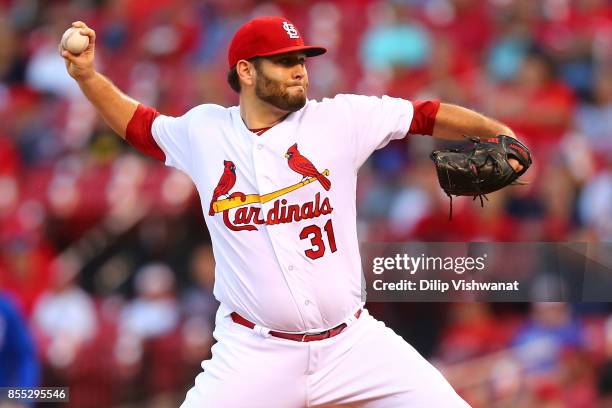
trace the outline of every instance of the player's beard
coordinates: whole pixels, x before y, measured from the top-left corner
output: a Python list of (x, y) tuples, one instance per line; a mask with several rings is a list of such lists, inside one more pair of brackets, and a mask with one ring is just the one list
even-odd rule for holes
[(263, 70), (258, 70), (255, 86), (255, 92), (257, 97), (281, 110), (289, 112), (295, 112), (301, 109), (306, 103), (307, 82), (304, 82), (304, 92), (291, 96), (278, 80), (277, 82), (264, 74)]

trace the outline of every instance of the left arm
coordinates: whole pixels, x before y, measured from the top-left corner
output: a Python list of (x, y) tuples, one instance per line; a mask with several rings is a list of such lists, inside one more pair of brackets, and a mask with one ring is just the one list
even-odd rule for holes
[(433, 131), (433, 136), (437, 138), (452, 140), (464, 140), (463, 135), (473, 136), (477, 136), (481, 138), (490, 138), (501, 134), (516, 137), (513, 131), (505, 125), (495, 120), (474, 111), (452, 104), (441, 103), (436, 116)]
[[(495, 120), (474, 111), (452, 104), (441, 103), (436, 116), (432, 135), (437, 138), (451, 140), (464, 140), (464, 135), (471, 136), (476, 136), (484, 139), (494, 137), (498, 135), (504, 135), (516, 137), (513, 131), (505, 125)], [(515, 171), (520, 171), (524, 168), (515, 158), (509, 158), (508, 161)]]

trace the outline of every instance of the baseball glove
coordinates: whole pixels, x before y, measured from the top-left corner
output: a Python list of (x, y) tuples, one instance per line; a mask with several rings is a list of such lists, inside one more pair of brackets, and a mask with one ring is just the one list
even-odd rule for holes
[[(496, 191), (508, 185), (515, 184), (527, 184), (518, 180), (521, 175), (525, 173), (532, 163), (530, 151), (526, 146), (511, 136), (501, 135), (494, 138), (481, 140), (477, 137), (466, 137), (474, 143), (473, 149), (464, 150), (454, 149), (434, 150), (430, 156), (435, 164), (440, 185), (443, 190), (451, 198), (449, 219), (452, 219), (452, 196), (468, 196), (479, 197), (483, 206), (483, 197), (488, 200), (486, 194)], [(520, 172), (516, 172), (508, 161), (509, 158), (515, 158), (523, 167)]]

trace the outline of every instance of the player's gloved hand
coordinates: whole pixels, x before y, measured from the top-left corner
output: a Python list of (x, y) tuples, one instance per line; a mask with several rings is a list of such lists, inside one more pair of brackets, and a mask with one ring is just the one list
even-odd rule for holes
[(72, 27), (79, 28), (81, 34), (89, 37), (89, 45), (81, 54), (75, 55), (64, 49), (60, 43), (58, 47), (60, 55), (64, 58), (67, 70), (70, 76), (79, 81), (84, 81), (94, 76), (95, 72), (94, 62), (95, 50), (95, 42), (96, 34), (94, 30), (90, 28), (82, 21), (77, 21), (72, 23)]
[(525, 167), (521, 165), (519, 161), (511, 157), (508, 160), (509, 163), (516, 172), (519, 172)]
[(433, 151), (430, 156), (435, 164), (440, 185), (445, 192), (451, 199), (451, 211), (450, 215), (452, 219), (452, 195), (466, 195), (480, 198), (482, 206), (482, 198), (486, 198), (486, 194), (496, 191), (510, 184), (525, 184), (518, 181), (519, 177), (526, 172), (532, 162), (531, 153), (525, 145), (513, 137), (504, 135), (500, 135), (491, 139), (481, 140), (476, 137), (468, 137), (474, 144), (473, 148), (468, 150), (449, 149)]

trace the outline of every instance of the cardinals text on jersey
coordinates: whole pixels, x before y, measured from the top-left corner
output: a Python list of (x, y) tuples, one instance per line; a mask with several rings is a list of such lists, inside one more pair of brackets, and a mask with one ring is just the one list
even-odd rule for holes
[[(321, 198), (321, 193), (316, 193), (313, 200), (301, 203), (290, 203), (286, 198), (280, 198), (316, 180), (328, 192), (331, 188), (331, 182), (328, 177), (329, 169), (319, 172), (309, 159), (304, 156), (299, 152), (297, 142), (287, 149), (286, 156), (289, 168), (303, 177), (299, 182), (276, 191), (262, 195), (254, 194), (247, 194), (237, 191), (229, 193), (236, 183), (236, 166), (232, 161), (224, 160), (224, 169), (216, 188), (214, 189), (210, 205), (209, 215), (214, 216), (218, 211), (222, 213), (224, 223), (231, 231), (252, 231), (257, 230), (256, 225), (271, 225), (294, 222), (330, 214), (334, 210), (328, 197)], [(249, 205), (255, 203), (265, 203), (274, 199), (272, 208), (262, 215), (260, 205)], [(231, 209), (236, 209), (232, 218), (230, 214)], [(333, 232), (331, 223), (329, 229)], [(223, 196), (227, 197), (219, 200)], [(333, 246), (335, 251), (335, 241)]]

